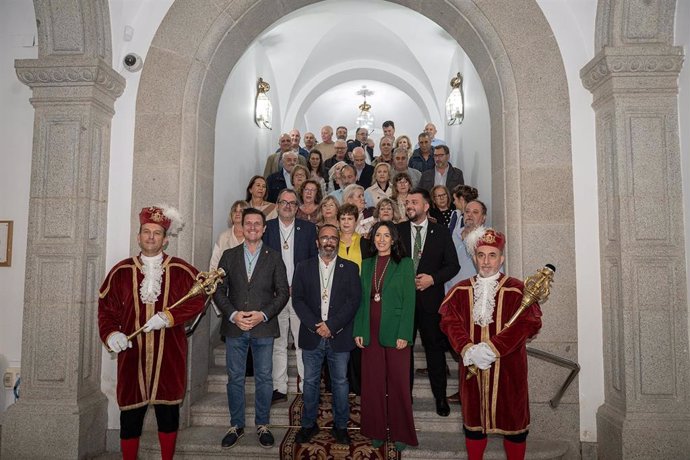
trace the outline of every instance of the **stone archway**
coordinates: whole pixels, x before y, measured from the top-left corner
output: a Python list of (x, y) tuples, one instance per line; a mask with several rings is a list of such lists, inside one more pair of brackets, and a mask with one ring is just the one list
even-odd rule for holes
[[(488, 2), (443, 1), (431, 2), (394, 1), (435, 21), (460, 43), (479, 73), (487, 96), (491, 119), (494, 226), (507, 229), (509, 270), (517, 276), (533, 271), (547, 259), (559, 266), (559, 290), (550, 301), (549, 314), (540, 340), (548, 350), (575, 360), (577, 356), (577, 331), (572, 327), (576, 306), (569, 103), (566, 78), (560, 53), (553, 34), (536, 1)], [(315, 1), (227, 1), (220, 6), (188, 0), (176, 0), (159, 27), (148, 53), (138, 92), (135, 137), (143, 140), (150, 132), (174, 139), (161, 146), (135, 144), (132, 210), (140, 208), (144, 188), (150, 199), (176, 204), (185, 215), (194, 217), (172, 251), (201, 267), (207, 264), (212, 244), (212, 209), (214, 134), (218, 102), (230, 71), (253, 39), (281, 17)], [(568, 392), (556, 416), (547, 406), (549, 381), (546, 369), (535, 364), (539, 377), (534, 380), (533, 405), (535, 425), (553, 424), (554, 419), (579, 420), (577, 391)], [(202, 395), (208, 367), (207, 338), (200, 334), (192, 348), (194, 366), (190, 375), (190, 402)], [(557, 436), (571, 441), (576, 450), (579, 437), (577, 423), (555, 423), (563, 427)], [(151, 197), (151, 180), (158, 184)], [(530, 23), (529, 29), (520, 25)]]

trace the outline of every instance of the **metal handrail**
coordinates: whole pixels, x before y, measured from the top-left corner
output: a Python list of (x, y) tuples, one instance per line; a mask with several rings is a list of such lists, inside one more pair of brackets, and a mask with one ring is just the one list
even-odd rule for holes
[(552, 408), (557, 408), (565, 392), (580, 371), (580, 365), (573, 361), (542, 350), (535, 349), (530, 347), (526, 347), (528, 355), (560, 366), (566, 368), (571, 369), (571, 371), (563, 384), (554, 397), (548, 402)]

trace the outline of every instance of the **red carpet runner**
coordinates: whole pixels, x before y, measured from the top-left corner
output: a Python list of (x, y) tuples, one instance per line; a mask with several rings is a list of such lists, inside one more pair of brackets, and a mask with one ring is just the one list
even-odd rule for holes
[[(281, 459), (286, 460), (331, 460), (347, 459), (370, 460), (378, 459), (383, 460), (400, 460), (400, 455), (395, 450), (393, 443), (386, 443), (378, 449), (373, 448), (370, 439), (361, 435), (358, 430), (348, 430), (353, 443), (349, 446), (336, 444), (330, 432), (333, 421), (333, 417), (331, 401), (331, 395), (322, 393), (317, 422), (322, 430), (307, 444), (299, 444), (295, 442), (295, 436), (299, 429), (290, 427), (281, 443), (280, 448)], [(298, 394), (290, 406), (289, 413), (290, 426), (300, 426), (303, 406), (302, 394)], [(360, 421), (360, 407), (354, 396), (350, 394), (350, 416), (348, 427), (359, 427)]]

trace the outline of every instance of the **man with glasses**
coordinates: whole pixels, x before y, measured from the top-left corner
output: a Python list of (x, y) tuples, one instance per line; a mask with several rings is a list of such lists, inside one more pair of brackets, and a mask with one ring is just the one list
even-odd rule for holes
[(429, 191), (436, 185), (445, 185), (449, 190), (453, 190), (459, 185), (464, 185), (464, 181), (463, 172), (458, 168), (453, 167), (449, 160), (449, 148), (445, 145), (439, 145), (433, 148), (433, 159), (435, 164), (434, 168), (423, 172), (418, 186)]
[(245, 380), (247, 351), (251, 348), (253, 360), (255, 387), (255, 422), (260, 445), (268, 449), (274, 445), (274, 438), (268, 428), (272, 393), (272, 359), (274, 339), (279, 333), (277, 317), (288, 301), (289, 291), (286, 268), (278, 252), (263, 244), (262, 237), (266, 227), (264, 213), (254, 208), (248, 208), (243, 211), (242, 224), (244, 243), (224, 252), (218, 265), (227, 274), (213, 296), (214, 302), (222, 312), (221, 333), (225, 338), (226, 354), (226, 366), (228, 375), (227, 396), (231, 422), (231, 426), (222, 440), (221, 447), (232, 448), (244, 434), (245, 420)]
[(341, 161), (344, 161), (350, 165), (351, 161), (347, 154), (347, 143), (343, 140), (339, 139), (335, 141), (334, 146), (335, 155), (324, 162), (324, 166), (326, 170), (328, 170), (337, 163)]
[[(296, 192), (290, 189), (284, 189), (278, 194), (277, 205), (278, 218), (267, 221), (266, 231), (262, 239), (266, 245), (279, 252), (286, 267), (288, 283), (291, 287), (296, 264), (317, 256), (317, 247), (315, 243), (317, 236), (315, 225), (302, 219), (295, 219), (298, 207), (298, 198)], [(299, 318), (295, 312), (290, 297), (285, 308), (278, 317), (280, 336), (276, 338), (273, 353), (273, 403), (287, 401), (288, 379), (288, 358), (287, 354), (288, 340), (288, 330), (292, 333), (296, 352), (298, 375), (297, 389), (301, 391), (301, 383), (304, 377), (304, 369), (302, 359), (302, 354), (299, 342), (299, 333), (300, 323)]]
[(354, 317), (359, 306), (361, 294), (358, 266), (354, 263), (337, 256), (339, 244), (338, 230), (334, 225), (326, 224), (320, 228), (317, 242), (319, 256), (299, 263), (293, 281), (293, 307), (300, 319), (299, 340), (304, 362), (304, 387), (303, 396), (304, 406), (300, 429), (294, 440), (299, 443), (307, 443), (319, 430), (317, 423), (317, 411), (319, 403), (320, 376), (323, 363), (327, 361), (330, 376), (333, 399), (333, 426), (332, 433), (338, 444), (350, 444), (347, 428), (349, 411), (347, 370), (350, 352), (355, 346), (352, 333)]

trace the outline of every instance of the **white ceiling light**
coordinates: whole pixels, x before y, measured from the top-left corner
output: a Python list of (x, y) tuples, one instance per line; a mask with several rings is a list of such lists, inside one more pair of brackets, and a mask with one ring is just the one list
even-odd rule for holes
[(373, 133), (374, 129), (374, 118), (370, 111), (371, 105), (366, 102), (366, 97), (374, 94), (374, 92), (368, 89), (365, 84), (362, 87), (356, 94), (364, 97), (364, 102), (358, 106), (360, 112), (356, 119), (355, 123), (357, 128), (366, 128), (369, 134)]

